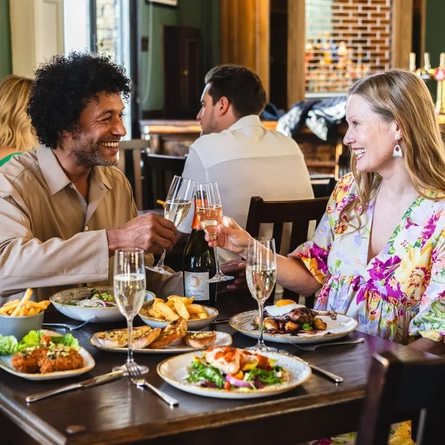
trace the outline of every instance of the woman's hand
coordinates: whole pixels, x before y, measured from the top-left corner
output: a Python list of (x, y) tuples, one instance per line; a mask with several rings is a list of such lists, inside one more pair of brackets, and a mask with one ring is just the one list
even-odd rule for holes
[(244, 230), (230, 217), (224, 216), (221, 224), (217, 228), (218, 235), (217, 239), (212, 239), (206, 234), (206, 239), (208, 242), (210, 247), (220, 247), (224, 249), (238, 254), (245, 257), (245, 252), (247, 248), (249, 239), (252, 237)]

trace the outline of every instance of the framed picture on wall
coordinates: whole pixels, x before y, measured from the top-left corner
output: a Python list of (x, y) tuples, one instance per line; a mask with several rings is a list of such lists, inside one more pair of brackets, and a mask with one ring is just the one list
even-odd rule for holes
[(178, 0), (146, 0), (147, 5), (148, 4), (151, 3), (155, 3), (164, 5), (169, 6), (177, 6), (178, 4)]

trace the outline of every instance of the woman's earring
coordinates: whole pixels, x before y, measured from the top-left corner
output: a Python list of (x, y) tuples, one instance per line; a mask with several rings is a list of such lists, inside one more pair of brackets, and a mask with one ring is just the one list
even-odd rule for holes
[(393, 151), (393, 158), (401, 158), (403, 157), (403, 153), (402, 149), (398, 143), (397, 143), (394, 148)]

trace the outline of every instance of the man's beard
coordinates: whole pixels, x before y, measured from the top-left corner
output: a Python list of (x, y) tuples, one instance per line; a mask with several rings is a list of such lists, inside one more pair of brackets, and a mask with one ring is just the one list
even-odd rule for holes
[(89, 140), (84, 134), (77, 132), (73, 139), (76, 140), (76, 145), (73, 150), (72, 153), (73, 158), (76, 165), (87, 168), (91, 168), (95, 166), (113, 166), (117, 165), (117, 161), (107, 161), (100, 150), (100, 143), (94, 143)]

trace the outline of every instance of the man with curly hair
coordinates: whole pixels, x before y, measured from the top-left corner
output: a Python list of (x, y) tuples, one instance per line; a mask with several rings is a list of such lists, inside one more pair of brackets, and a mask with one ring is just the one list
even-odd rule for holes
[[(124, 106), (123, 98), (127, 100), (131, 92), (131, 84), (123, 69), (104, 56), (73, 52), (67, 56), (57, 55), (37, 69), (35, 84), (31, 93), (28, 112), (42, 147), (15, 158), (0, 169), (0, 296), (4, 297), (20, 292), (29, 287), (37, 291), (38, 299), (42, 299), (63, 288), (92, 283), (96, 286), (112, 283), (112, 263), (114, 250), (127, 247), (138, 247), (146, 250), (149, 264), (153, 262), (152, 253), (161, 253), (160, 245), (171, 250), (177, 231), (173, 223), (153, 213), (138, 216), (130, 185), (124, 174), (115, 167), (118, 159), (118, 142), (127, 133), (122, 121)], [(159, 273), (148, 277), (148, 288), (156, 291), (160, 282)]]

